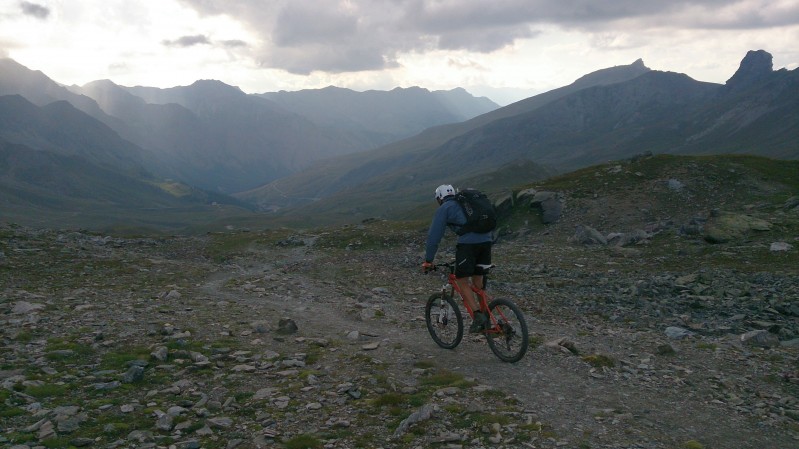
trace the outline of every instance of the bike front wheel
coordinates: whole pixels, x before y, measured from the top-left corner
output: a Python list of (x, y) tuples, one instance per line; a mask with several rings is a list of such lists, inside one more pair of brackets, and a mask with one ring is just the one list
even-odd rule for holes
[(461, 341), (463, 336), (464, 328), (462, 315), (459, 308), (451, 296), (444, 292), (431, 295), (427, 302), (425, 309), (425, 319), (428, 330), (434, 342), (441, 347), (447, 349), (454, 349)]
[(493, 317), (491, 328), (485, 331), (488, 345), (494, 354), (502, 361), (512, 363), (521, 360), (527, 350), (529, 342), (528, 328), (523, 314), (516, 304), (506, 299), (496, 299), (489, 304), (489, 308)]

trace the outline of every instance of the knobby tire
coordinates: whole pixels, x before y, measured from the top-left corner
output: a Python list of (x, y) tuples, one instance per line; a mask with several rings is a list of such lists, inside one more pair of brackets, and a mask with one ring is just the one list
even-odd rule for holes
[(499, 331), (493, 329), (485, 331), (488, 345), (494, 354), (501, 360), (505, 362), (513, 363), (522, 359), (527, 350), (529, 342), (528, 328), (523, 314), (516, 304), (506, 299), (495, 299), (488, 306), (498, 323)]
[(434, 342), (441, 347), (447, 349), (453, 349), (458, 346), (462, 339), (464, 331), (463, 318), (460, 309), (450, 294), (444, 292), (440, 292), (430, 296), (425, 307), (425, 319), (428, 330)]

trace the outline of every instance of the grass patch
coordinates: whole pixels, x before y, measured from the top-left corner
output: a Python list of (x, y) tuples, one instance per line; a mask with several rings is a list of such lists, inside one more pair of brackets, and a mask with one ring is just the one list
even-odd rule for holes
[(302, 434), (294, 437), (288, 440), (283, 443), (286, 449), (318, 449), (323, 447), (324, 443), (320, 439), (313, 435), (307, 434)]
[(66, 395), (69, 390), (68, 386), (64, 385), (46, 384), (45, 385), (33, 386), (29, 386), (25, 388), (24, 393), (36, 398), (39, 399), (62, 396)]
[(431, 360), (420, 360), (422, 361), (417, 361), (413, 364), (414, 368), (423, 369), (430, 369), (435, 367), (435, 363)]
[(616, 364), (615, 360), (611, 357), (606, 355), (598, 354), (594, 354), (592, 355), (587, 355), (582, 357), (583, 361), (584, 361), (597, 368), (606, 367), (612, 368)]
[(114, 352), (109, 352), (102, 355), (99, 368), (103, 370), (114, 369), (122, 369), (127, 368), (128, 363), (137, 360), (149, 361), (151, 351), (147, 348), (141, 347), (132, 347), (130, 348), (119, 348)]
[(466, 388), (476, 385), (472, 382), (466, 381), (462, 375), (460, 374), (445, 370), (441, 370), (421, 379), (421, 383), (426, 386), (445, 387), (449, 386), (461, 388)]
[(11, 418), (17, 416), (23, 415), (26, 413), (24, 410), (17, 407), (5, 407), (0, 410), (0, 418)]
[(402, 404), (408, 403), (408, 398), (405, 394), (391, 392), (381, 395), (371, 401), (372, 404), (378, 407), (395, 406)]
[(697, 349), (714, 351), (717, 349), (717, 345), (712, 343), (700, 342), (699, 341), (696, 345)]

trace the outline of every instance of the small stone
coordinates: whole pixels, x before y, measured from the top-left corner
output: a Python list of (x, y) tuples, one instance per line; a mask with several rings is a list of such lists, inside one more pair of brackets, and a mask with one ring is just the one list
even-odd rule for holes
[(279, 320), (278, 326), (277, 333), (283, 335), (293, 334), (298, 331), (298, 327), (296, 323), (292, 319), (288, 318), (283, 318)]
[(144, 368), (140, 366), (131, 366), (123, 376), (122, 383), (132, 383), (141, 381), (144, 377)]
[(208, 424), (212, 427), (221, 428), (230, 428), (233, 424), (233, 419), (226, 417), (217, 417), (207, 420)]
[(367, 351), (371, 350), (375, 350), (379, 348), (380, 346), (380, 342), (378, 341), (379, 342), (375, 342), (367, 344), (362, 346), (362, 349)]
[(770, 251), (775, 252), (785, 252), (789, 251), (793, 249), (793, 245), (790, 244), (785, 242), (775, 242), (770, 244)]
[(676, 340), (685, 338), (693, 335), (692, 331), (679, 327), (671, 326), (666, 328), (665, 333), (667, 337)]
[(161, 346), (151, 353), (151, 357), (157, 360), (162, 362), (167, 360), (168, 358), (168, 349), (165, 347)]

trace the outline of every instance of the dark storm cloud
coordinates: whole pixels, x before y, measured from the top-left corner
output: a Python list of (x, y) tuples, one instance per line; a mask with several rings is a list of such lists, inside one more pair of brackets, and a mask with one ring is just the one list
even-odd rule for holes
[(32, 16), (39, 19), (45, 19), (50, 15), (50, 10), (46, 7), (38, 4), (27, 2), (21, 2), (20, 4), (23, 14), (27, 15)]
[(207, 45), (211, 44), (211, 43), (207, 36), (201, 35), (194, 35), (190, 36), (182, 36), (175, 40), (164, 40), (163, 43), (164, 45), (172, 47), (191, 47), (197, 45)]
[(261, 65), (306, 74), (316, 70), (338, 72), (380, 69), (397, 65), (397, 55), (415, 52), (422, 53), (440, 49), (489, 53), (513, 44), (520, 39), (534, 38), (544, 26), (592, 32), (616, 31), (623, 24), (625, 31), (633, 32), (650, 28), (672, 29), (743, 29), (772, 27), (796, 22), (799, 18), (799, 2), (776, 3), (763, 0), (619, 0), (603, 2), (592, 0), (334, 0), (307, 2), (292, 0), (180, 0), (202, 14), (231, 16), (247, 25), (264, 42), (257, 55)]

